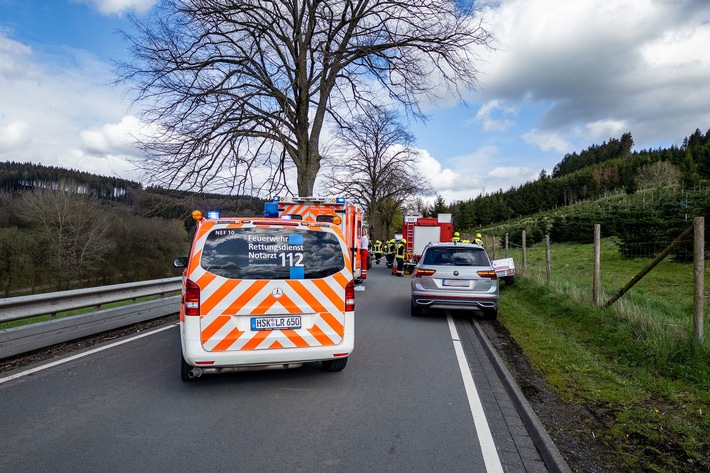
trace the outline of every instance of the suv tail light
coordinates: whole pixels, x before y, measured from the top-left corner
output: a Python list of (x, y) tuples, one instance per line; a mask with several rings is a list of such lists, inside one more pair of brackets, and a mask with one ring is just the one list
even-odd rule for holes
[(484, 270), (482, 271), (478, 271), (477, 273), (480, 277), (484, 278), (488, 278), (493, 280), (497, 279), (497, 275), (495, 271), (493, 270)]
[(185, 314), (187, 316), (200, 316), (200, 287), (196, 283), (189, 279), (187, 279), (186, 282), (184, 300), (183, 299)]
[(414, 274), (413, 272), (412, 277), (432, 276), (436, 271), (432, 269), (415, 269)]
[(345, 290), (345, 311), (354, 311), (355, 307), (354, 281), (352, 280), (347, 283)]

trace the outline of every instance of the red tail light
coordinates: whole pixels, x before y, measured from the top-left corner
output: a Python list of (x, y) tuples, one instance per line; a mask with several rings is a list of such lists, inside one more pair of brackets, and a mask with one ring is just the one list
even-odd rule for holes
[(484, 271), (478, 271), (477, 273), (480, 277), (484, 278), (488, 278), (493, 280), (497, 279), (497, 275), (495, 271), (491, 270), (486, 270)]
[(185, 293), (183, 302), (186, 316), (200, 316), (200, 287), (196, 283), (191, 280), (187, 279), (186, 282)]
[(415, 270), (412, 275), (412, 277), (432, 276), (436, 271), (432, 269), (415, 269)]
[(355, 307), (354, 281), (352, 280), (348, 282), (345, 288), (345, 311), (354, 311)]

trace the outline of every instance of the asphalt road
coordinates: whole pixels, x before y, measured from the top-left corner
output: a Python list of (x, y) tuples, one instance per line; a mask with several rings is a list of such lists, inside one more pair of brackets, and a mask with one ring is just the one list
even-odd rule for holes
[(396, 278), (382, 265), (371, 268), (362, 292), (356, 292), (356, 348), (343, 372), (330, 373), (313, 364), (286, 371), (266, 371), (205, 375), (196, 383), (182, 383), (179, 373), (179, 331), (174, 324), (139, 338), (122, 339), (119, 345), (104, 345), (87, 354), (27, 375), (7, 378), (20, 373), (0, 373), (0, 472), (167, 472), (198, 471), (221, 472), (496, 472), (542, 472), (548, 470), (476, 336), (470, 319), (441, 312), (414, 318), (409, 315), (409, 277)]

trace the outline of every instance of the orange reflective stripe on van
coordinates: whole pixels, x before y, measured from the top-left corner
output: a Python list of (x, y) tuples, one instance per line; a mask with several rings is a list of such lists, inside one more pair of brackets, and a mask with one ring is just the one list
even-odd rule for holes
[[(345, 328), (345, 287), (352, 278), (351, 262), (344, 244), (340, 245), (344, 266), (341, 270), (327, 277), (311, 279), (235, 279), (219, 276), (202, 267), (203, 249), (210, 232), (216, 230), (214, 222), (208, 222), (200, 228), (197, 235), (188, 275), (200, 288), (200, 339), (205, 351), (256, 350), (297, 347), (312, 347), (338, 345), (343, 339)], [(252, 318), (286, 317), (290, 316), (300, 317), (300, 328), (273, 330), (252, 330)], [(241, 228), (244, 224), (238, 221), (218, 226), (219, 230)], [(319, 225), (308, 225), (301, 231), (314, 232), (323, 232), (324, 228)], [(251, 228), (272, 228), (273, 223), (256, 221)], [(327, 230), (338, 235), (338, 241), (344, 241), (340, 228), (327, 226)]]
[[(234, 290), (225, 292), (217, 290), (205, 297), (208, 301), (221, 296), (220, 302), (209, 311), (205, 311), (201, 316), (201, 338), (204, 348), (209, 351), (270, 349), (276, 346), (283, 347), (325, 346), (339, 344), (344, 335), (344, 298), (338, 295), (326, 281), (322, 280), (308, 281), (257, 281), (252, 284), (243, 284), (247, 287), (242, 292), (239, 285), (234, 286)], [(250, 318), (254, 316), (284, 315), (285, 314), (298, 315), (302, 317), (302, 325), (300, 329), (289, 330), (255, 331), (249, 330)], [(284, 291), (284, 295), (277, 298), (271, 293), (277, 288)], [(304, 306), (310, 308), (308, 312), (303, 311)], [(208, 293), (210, 285), (203, 289)], [(343, 278), (331, 278), (335, 280)]]

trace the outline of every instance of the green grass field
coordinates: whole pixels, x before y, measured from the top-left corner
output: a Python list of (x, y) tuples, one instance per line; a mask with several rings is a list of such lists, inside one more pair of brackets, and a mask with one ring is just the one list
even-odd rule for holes
[[(660, 264), (609, 309), (592, 306), (593, 245), (583, 244), (551, 245), (551, 282), (547, 284), (544, 243), (527, 249), (527, 274), (501, 292), (500, 318), (527, 356), (545, 377), (552, 387), (571, 402), (584, 404), (605, 423), (606, 431), (596, 434), (620, 465), (621, 471), (710, 471), (710, 344), (707, 336), (700, 344), (693, 335), (693, 265), (667, 261)], [(647, 259), (623, 259), (613, 241), (603, 240), (601, 256), (603, 301), (607, 300), (637, 274), (651, 260)], [(510, 254), (521, 272), (522, 252), (519, 248)]]

